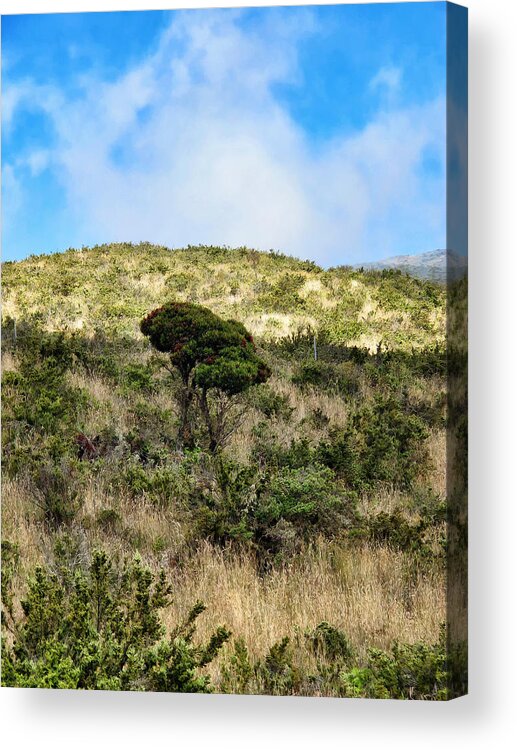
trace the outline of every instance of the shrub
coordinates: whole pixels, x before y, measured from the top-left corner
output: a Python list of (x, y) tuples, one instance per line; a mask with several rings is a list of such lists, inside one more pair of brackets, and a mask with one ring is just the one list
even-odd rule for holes
[(18, 353), (18, 371), (4, 373), (2, 386), (3, 426), (5, 433), (4, 466), (9, 473), (14, 475), (36, 463), (44, 456), (48, 458), (49, 454), (56, 458), (71, 454), (74, 449), (74, 437), (77, 430), (77, 422), (88, 402), (87, 396), (81, 389), (71, 386), (67, 381), (67, 371), (72, 361), (72, 349), (64, 336), (30, 329)]
[(251, 404), (269, 418), (275, 417), (287, 421), (291, 418), (293, 411), (288, 396), (277, 393), (266, 385), (261, 385), (254, 389), (250, 399)]
[(317, 675), (309, 675), (306, 679), (306, 688), (310, 695), (315, 689), (324, 694), (339, 695), (343, 694), (341, 675), (344, 669), (350, 668), (355, 658), (355, 652), (345, 634), (340, 630), (324, 620), (312, 630), (305, 633), (306, 643), (316, 657)]
[(299, 440), (293, 439), (287, 448), (276, 442), (272, 435), (267, 422), (263, 421), (256, 426), (253, 432), (255, 440), (251, 456), (252, 460), (260, 465), (267, 466), (272, 469), (281, 467), (302, 468), (315, 461), (313, 451), (306, 437)]
[(84, 483), (84, 468), (78, 461), (69, 459), (62, 459), (58, 464), (49, 460), (45, 460), (35, 463), (32, 470), (30, 488), (34, 503), (42, 511), (45, 521), (54, 527), (69, 523), (74, 519), (82, 503), (82, 494)]
[(363, 525), (352, 532), (352, 536), (363, 536), (371, 542), (378, 544), (384, 544), (406, 552), (414, 552), (423, 557), (431, 555), (431, 551), (425, 539), (428, 523), (422, 520), (413, 524), (409, 523), (401, 513), (400, 508), (391, 513), (381, 512), (363, 519)]
[(358, 489), (365, 489), (379, 483), (384, 483), (403, 488), (410, 488), (415, 480), (428, 467), (428, 455), (424, 442), (427, 435), (427, 430), (422, 420), (415, 415), (406, 412), (394, 396), (376, 396), (372, 404), (367, 404), (355, 413), (348, 428), (343, 433), (335, 432), (331, 435), (332, 440), (321, 443), (316, 454), (320, 461), (340, 474), (351, 487)]
[(354, 652), (348, 639), (344, 633), (327, 622), (323, 621), (312, 631), (306, 632), (306, 638), (313, 650), (319, 658), (336, 662), (347, 662), (353, 657)]
[(302, 386), (314, 386), (335, 392), (341, 395), (353, 396), (358, 392), (359, 386), (357, 378), (350, 368), (342, 365), (338, 365), (323, 361), (322, 360), (303, 363), (298, 369), (292, 379), (295, 384)]
[(148, 392), (152, 391), (154, 385), (151, 368), (149, 366), (138, 364), (127, 364), (123, 373), (123, 380), (125, 384), (125, 388), (129, 391), (144, 392), (148, 393)]
[(258, 298), (258, 304), (261, 310), (282, 313), (287, 313), (305, 308), (305, 300), (298, 293), (306, 280), (304, 274), (289, 273), (284, 273), (277, 282), (269, 286), (269, 289)]
[(119, 472), (114, 481), (119, 491), (126, 492), (131, 496), (135, 498), (143, 497), (157, 506), (165, 508), (188, 500), (191, 490), (191, 479), (181, 465), (167, 465), (155, 467), (144, 467), (139, 463), (131, 461)]
[(236, 639), (234, 646), (234, 652), (223, 666), (220, 690), (224, 693), (245, 693), (275, 695), (285, 695), (294, 694), (300, 682), (299, 674), (293, 665), (293, 653), (289, 638), (285, 637), (273, 644), (265, 656), (253, 661), (250, 658), (246, 645), (242, 639)]
[[(222, 665), (220, 691), (228, 693), (326, 695), (332, 696), (395, 699), (445, 700), (461, 692), (465, 685), (466, 651), (460, 646), (447, 649), (444, 628), (437, 644), (404, 644), (395, 642), (389, 650), (369, 649), (365, 660), (359, 658), (343, 632), (326, 622), (321, 622), (314, 630), (306, 632), (302, 639), (298, 633), (293, 640), (285, 637), (274, 644), (265, 656), (252, 660), (243, 639), (236, 639), (232, 653)], [(316, 672), (311, 673), (301, 668), (307, 657), (307, 648), (316, 658)]]
[(434, 700), (446, 700), (449, 696), (449, 674), (447, 668), (447, 653), (443, 637), (437, 645), (427, 645), (422, 643), (410, 644), (395, 643), (388, 653), (378, 649), (369, 649), (367, 666), (363, 668), (357, 667), (342, 673), (341, 677), (344, 695), (351, 697)]
[(265, 534), (281, 520), (293, 524), (295, 529), (302, 537), (310, 533), (319, 532), (330, 534), (340, 527), (346, 526), (350, 515), (350, 500), (336, 485), (334, 473), (327, 467), (319, 465), (310, 465), (304, 468), (283, 468), (271, 478), (269, 485), (260, 498), (256, 513), (257, 520)]
[(104, 552), (95, 552), (87, 570), (77, 570), (73, 573), (50, 573), (38, 567), (30, 580), (27, 597), (22, 604), (23, 618), (10, 624), (15, 638), (11, 646), (4, 637), (2, 644), (2, 685), (14, 687), (166, 691), (179, 692), (210, 692), (209, 678), (199, 670), (213, 660), (230, 635), (225, 628), (218, 628), (203, 647), (194, 643), (195, 624), (205, 607), (200, 603), (196, 603), (183, 623), (179, 624), (166, 639), (159, 615), (170, 602), (171, 589), (166, 581), (164, 571), (155, 577), (137, 557), (125, 564), (122, 570), (117, 570)]
[(255, 674), (255, 669), (250, 660), (248, 650), (242, 638), (237, 638), (234, 642), (234, 650), (227, 662), (222, 665), (220, 689), (222, 693), (239, 694), (244, 694), (253, 692), (253, 681)]
[(254, 511), (257, 499), (257, 495), (260, 491), (261, 477), (257, 476), (255, 468), (250, 466), (243, 466), (221, 455), (210, 461), (206, 467), (207, 476), (204, 485), (198, 488), (198, 493), (194, 500), (194, 533), (217, 544), (224, 545), (229, 542), (247, 543), (254, 538)]

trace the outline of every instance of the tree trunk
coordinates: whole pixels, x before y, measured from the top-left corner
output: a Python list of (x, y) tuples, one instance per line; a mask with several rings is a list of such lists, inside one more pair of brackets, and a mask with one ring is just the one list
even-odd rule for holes
[(187, 379), (186, 383), (184, 380), (184, 387), (180, 402), (180, 424), (178, 438), (178, 445), (179, 449), (189, 446), (192, 438), (189, 423), (189, 416), (190, 408), (193, 397), (193, 391)]
[(210, 412), (207, 396), (207, 391), (203, 390), (201, 394), (200, 403), (202, 413), (204, 418), (208, 433), (210, 442), (209, 443), (209, 449), (212, 454), (216, 453), (218, 445), (218, 441)]

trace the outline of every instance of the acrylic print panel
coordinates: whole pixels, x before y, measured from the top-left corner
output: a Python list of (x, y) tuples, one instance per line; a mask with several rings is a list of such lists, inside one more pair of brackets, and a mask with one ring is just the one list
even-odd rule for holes
[(3, 686), (443, 700), (463, 695), (467, 688), (466, 560), (467, 10), (446, 2), (277, 8), (23, 15), (2, 17), (3, 131)]

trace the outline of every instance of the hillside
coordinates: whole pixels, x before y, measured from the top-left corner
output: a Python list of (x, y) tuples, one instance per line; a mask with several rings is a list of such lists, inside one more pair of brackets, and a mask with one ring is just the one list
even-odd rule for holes
[(255, 335), (270, 341), (309, 327), (321, 333), (331, 342), (338, 345), (354, 345), (375, 351), (379, 343), (388, 348), (408, 351), (443, 342), (445, 327), (445, 290), (440, 286), (392, 272), (371, 272), (342, 267), (324, 271), (313, 263), (273, 253), (261, 253), (243, 248), (192, 247), (174, 250), (142, 243), (138, 245), (123, 244), (105, 245), (46, 256), (32, 256), (24, 261), (3, 264), (3, 316), (20, 319), (36, 314), (46, 328), (91, 331), (99, 329), (119, 334), (136, 334), (139, 320), (147, 311), (169, 299), (197, 302), (208, 307), (224, 317), (236, 317)]
[[(453, 689), (447, 671), (442, 627), (446, 617), (446, 415), (445, 288), (392, 271), (322, 270), (313, 264), (277, 254), (209, 247), (170, 250), (159, 246), (118, 244), (30, 258), (3, 266), (2, 409), (4, 645), (2, 681), (7, 685), (214, 691), (248, 693), (445, 699)], [(193, 343), (202, 352), (195, 367), (224, 367), (225, 348), (214, 355), (202, 333), (162, 353), (139, 331), (142, 317), (168, 301), (193, 302), (189, 309), (236, 342), (231, 353), (241, 363), (256, 358), (261, 375), (241, 387), (199, 389), (204, 381), (185, 378), (172, 354)], [(98, 615), (99, 570), (104, 570), (103, 591), (114, 612), (104, 627)], [(123, 659), (91, 660), (105, 648)], [(463, 301), (466, 289), (459, 285), (455, 293)], [(19, 603), (30, 596), (24, 616)], [(214, 443), (210, 423), (219, 429)], [(172, 586), (166, 597), (164, 579)]]

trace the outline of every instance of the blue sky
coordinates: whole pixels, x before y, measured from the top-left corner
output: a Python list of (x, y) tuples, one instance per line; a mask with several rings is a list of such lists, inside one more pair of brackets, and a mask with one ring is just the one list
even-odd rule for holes
[(200, 243), (273, 248), (329, 266), (445, 247), (445, 3), (388, 4), (227, 10), (162, 11), (4, 16), (2, 20), (3, 260), (104, 242), (148, 240), (174, 247)]

